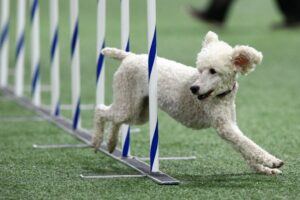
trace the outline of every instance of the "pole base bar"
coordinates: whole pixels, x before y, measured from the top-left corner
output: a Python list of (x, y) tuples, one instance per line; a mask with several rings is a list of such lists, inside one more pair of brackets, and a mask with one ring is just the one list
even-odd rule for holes
[[(196, 156), (189, 156), (185, 157), (159, 157), (159, 160), (195, 160), (196, 158)], [(138, 157), (139, 160), (144, 161), (148, 161), (151, 159), (148, 157)]]
[(70, 148), (87, 148), (91, 147), (91, 145), (85, 144), (55, 144), (41, 145), (33, 144), (33, 148), (38, 149), (55, 149)]
[[(24, 97), (16, 97), (11, 89), (4, 87), (6, 88), (1, 88), (2, 94), (9, 97), (15, 101), (20, 105), (24, 107), (37, 113), (38, 115), (59, 127), (69, 134), (87, 144), (90, 145), (92, 139), (92, 135), (85, 129), (81, 129), (73, 130), (72, 123), (70, 120), (63, 117), (56, 117), (52, 115), (50, 111), (44, 108), (35, 106), (31, 101)], [(142, 161), (137, 158), (131, 157), (122, 157), (122, 152), (120, 149), (116, 149), (112, 154), (108, 152), (105, 143), (97, 150), (130, 167), (135, 170), (139, 172), (143, 175), (144, 174), (149, 178), (159, 184), (164, 185), (175, 185), (180, 184), (178, 180), (162, 172), (150, 173), (150, 166), (146, 163)]]
[(127, 178), (135, 178), (146, 177), (146, 175), (144, 174), (127, 175), (85, 175), (81, 174), (80, 177), (84, 179), (112, 179)]

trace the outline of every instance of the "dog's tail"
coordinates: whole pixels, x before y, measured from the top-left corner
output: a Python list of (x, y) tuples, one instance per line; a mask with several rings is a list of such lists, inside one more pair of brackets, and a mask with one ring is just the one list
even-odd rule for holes
[(119, 60), (122, 60), (132, 53), (128, 52), (125, 51), (120, 49), (107, 47), (103, 49), (102, 49), (101, 53), (106, 56)]

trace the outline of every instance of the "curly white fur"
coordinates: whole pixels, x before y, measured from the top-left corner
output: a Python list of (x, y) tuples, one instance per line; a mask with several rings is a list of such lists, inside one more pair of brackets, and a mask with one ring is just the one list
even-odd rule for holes
[[(254, 70), (256, 65), (260, 63), (262, 59), (262, 54), (253, 48), (248, 46), (237, 46), (233, 48), (225, 42), (219, 40), (217, 35), (212, 32), (208, 32), (203, 42), (203, 46), (197, 57), (196, 64), (197, 68), (190, 67), (173, 61), (158, 57), (157, 59), (158, 77), (158, 101), (159, 107), (173, 118), (187, 127), (195, 129), (200, 129), (212, 127), (215, 128), (220, 137), (227, 141), (233, 146), (235, 150), (241, 153), (251, 168), (261, 173), (268, 174), (277, 174), (282, 172), (279, 169), (284, 163), (264, 150), (244, 135), (238, 127), (236, 122), (235, 99), (238, 88), (236, 81), (238, 73), (246, 74)], [(129, 124), (142, 124), (148, 121), (148, 86), (147, 55), (139, 55), (112, 48), (105, 48), (102, 52), (105, 56), (114, 58), (122, 61), (121, 65), (114, 75), (113, 88), (113, 93), (114, 97), (113, 102), (110, 106), (98, 105), (95, 112), (95, 134), (93, 140), (93, 144), (95, 148), (99, 147), (103, 140), (103, 132), (105, 122), (111, 122), (112, 126), (109, 137), (108, 148), (111, 153), (117, 145), (118, 132), (120, 125), (124, 123)]]

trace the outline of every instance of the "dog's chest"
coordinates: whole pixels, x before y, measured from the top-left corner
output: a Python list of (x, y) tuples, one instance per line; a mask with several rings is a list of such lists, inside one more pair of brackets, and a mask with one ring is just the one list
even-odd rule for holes
[(190, 128), (198, 129), (210, 127), (210, 119), (209, 114), (206, 110), (204, 106), (200, 103), (193, 99), (192, 95), (182, 92), (181, 95), (177, 96), (175, 95), (171, 96), (167, 95), (158, 95), (158, 101), (159, 107), (177, 121)]
[(167, 66), (167, 62), (158, 62), (158, 68), (159, 72), (158, 81), (158, 103), (160, 108), (167, 113), (173, 118), (184, 125), (188, 127), (197, 129), (206, 128), (209, 126), (209, 118), (203, 107), (200, 102), (196, 100), (190, 91), (190, 87), (197, 77), (197, 70), (194, 68), (184, 66), (177, 64), (177, 65), (171, 62), (171, 64)]

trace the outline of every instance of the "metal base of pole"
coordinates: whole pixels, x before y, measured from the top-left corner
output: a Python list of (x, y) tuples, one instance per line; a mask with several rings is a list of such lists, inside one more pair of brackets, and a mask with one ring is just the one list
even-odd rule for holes
[(112, 179), (127, 178), (142, 178), (147, 176), (144, 174), (128, 175), (85, 175), (81, 174), (80, 177), (84, 179)]
[[(85, 143), (85, 144), (90, 145), (92, 139), (92, 135), (85, 129), (81, 129), (73, 130), (72, 122), (64, 117), (56, 117), (51, 115), (50, 111), (44, 108), (33, 105), (31, 101), (26, 98), (22, 97), (16, 97), (11, 89), (7, 88), (0, 88), (3, 95), (8, 97), (15, 101), (20, 105), (24, 107), (37, 113), (42, 118), (51, 122), (64, 130), (71, 135)], [(159, 184), (166, 185), (175, 185), (180, 184), (178, 180), (162, 172), (150, 173), (150, 166), (146, 163), (142, 161), (137, 158), (131, 157), (122, 157), (122, 152), (120, 149), (116, 149), (113, 153), (109, 153), (105, 144), (104, 144), (97, 150), (128, 166), (151, 179)]]
[[(189, 156), (185, 157), (159, 157), (159, 160), (195, 160), (196, 158), (196, 156)], [(140, 157), (137, 159), (144, 161), (148, 161), (151, 159), (148, 157)]]
[(70, 148), (90, 148), (91, 146), (87, 144), (55, 144), (41, 145), (33, 144), (33, 148), (38, 149), (55, 149)]

